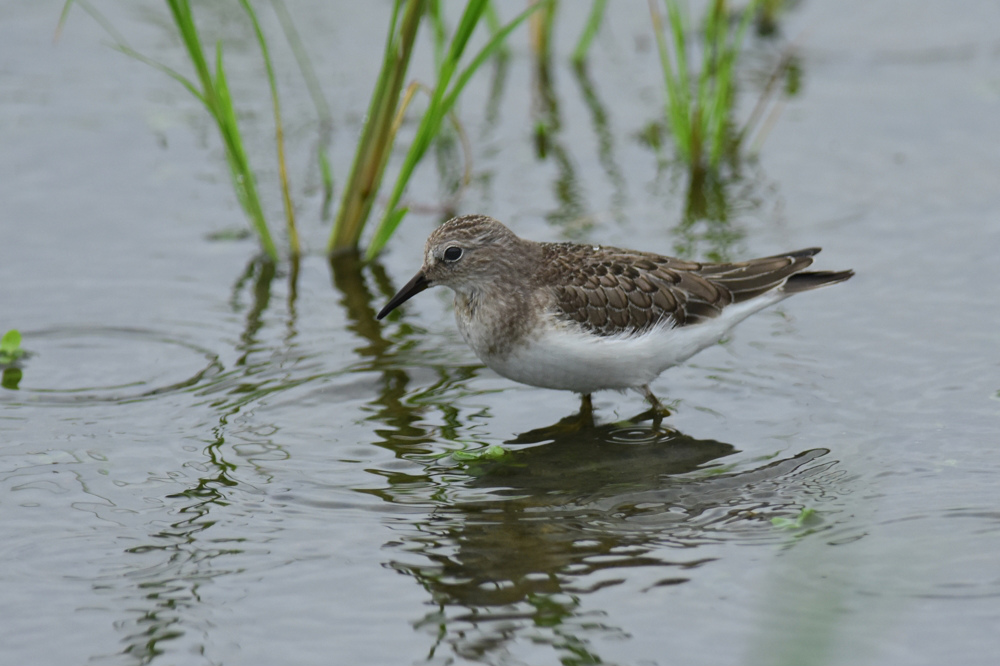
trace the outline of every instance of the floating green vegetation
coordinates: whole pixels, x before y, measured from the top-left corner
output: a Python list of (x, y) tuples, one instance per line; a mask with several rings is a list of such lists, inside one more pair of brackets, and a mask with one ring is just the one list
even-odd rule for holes
[(0, 387), (10, 390), (17, 390), (20, 382), (23, 376), (23, 373), (21, 369), (17, 367), (6, 367), (0, 374)]
[(0, 387), (10, 390), (16, 390), (22, 377), (22, 369), (14, 364), (26, 354), (21, 347), (21, 333), (15, 329), (10, 329), (0, 339), (0, 367), (4, 367), (0, 376)]
[[(410, 85), (401, 101), (403, 84), (419, 21), (424, 11), (425, 0), (396, 0), (388, 34), (382, 68), (374, 89), (366, 121), (328, 247), (331, 254), (356, 248), (378, 191), (392, 145), (406, 109), (419, 86)], [(400, 202), (413, 171), (437, 136), (465, 86), (478, 69), (502, 46), (506, 37), (539, 6), (532, 5), (507, 24), (494, 31), (485, 45), (460, 72), (459, 65), (471, 35), (480, 21), (485, 19), (488, 0), (469, 0), (447, 47), (443, 48), (445, 30), (438, 11), (432, 12), (439, 53), (435, 85), (430, 92), (430, 99), (390, 193), (383, 217), (376, 228), (366, 253), (369, 260), (381, 251), (408, 211)]]
[(665, 0), (668, 21), (665, 27), (656, 0), (648, 0), (663, 73), (667, 96), (667, 124), (672, 134), (680, 161), (689, 166), (693, 173), (717, 172), (725, 156), (733, 158), (736, 154), (744, 132), (735, 130), (731, 119), (735, 98), (735, 67), (745, 32), (760, 0), (753, 0), (733, 25), (725, 0), (712, 0), (703, 21), (700, 36), (700, 69), (694, 74), (689, 61), (689, 33), (694, 32), (691, 18), (677, 0)]
[(814, 509), (806, 507), (802, 509), (795, 518), (775, 517), (771, 519), (772, 525), (777, 528), (791, 530), (798, 530), (808, 525), (816, 522), (818, 518)]
[(24, 355), (24, 351), (21, 346), (22, 337), (19, 331), (15, 329), (10, 329), (0, 339), (0, 365), (9, 365), (15, 362)]
[(498, 460), (507, 456), (510, 452), (503, 447), (498, 445), (491, 445), (485, 448), (474, 450), (458, 450), (451, 452), (451, 456), (454, 460), (462, 462), (470, 462), (484, 460)]

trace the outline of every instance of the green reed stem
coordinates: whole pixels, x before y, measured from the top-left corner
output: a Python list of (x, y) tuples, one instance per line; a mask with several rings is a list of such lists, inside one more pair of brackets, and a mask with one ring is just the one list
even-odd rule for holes
[(86, 0), (66, 0), (57, 23), (57, 27), (54, 36), (54, 41), (58, 41), (61, 35), (62, 30), (67, 20), (70, 9), (75, 4), (81, 7), (117, 44), (121, 44), (125, 42), (124, 38), (104, 16)]
[[(272, 260), (277, 260), (278, 252), (271, 237), (256, 188), (256, 181), (244, 147), (223, 64), (222, 47), (221, 41), (216, 43), (214, 76), (209, 68), (188, 0), (166, 0), (201, 85), (199, 97), (203, 102), (216, 123), (224, 144), (235, 192), (258, 235), (265, 251)], [(194, 88), (193, 84), (188, 84), (189, 91)]]
[(579, 65), (585, 61), (592, 41), (599, 29), (603, 18), (607, 0), (594, 0), (583, 31), (571, 56), (572, 62)]
[(295, 221), (295, 213), (290, 191), (285, 153), (283, 126), (281, 118), (280, 103), (276, 80), (266, 40), (260, 26), (255, 13), (247, 0), (240, 0), (240, 3), (250, 18), (260, 47), (265, 65), (272, 101), (273, 111), (275, 122), (275, 135), (280, 184), (281, 188), (291, 255), (297, 257), (300, 253), (300, 243)]
[(667, 119), (682, 161), (691, 162), (692, 117), (690, 110), (690, 89), (686, 56), (687, 47), (685, 35), (686, 23), (676, 2), (666, 1), (668, 19), (673, 48), (673, 60), (668, 49), (666, 34), (656, 0), (649, 0), (650, 13), (667, 91)]
[(531, 49), (536, 62), (546, 62), (550, 61), (551, 37), (558, 6), (557, 0), (533, 0), (532, 4), (541, 10), (532, 15), (529, 28)]
[(317, 144), (317, 158), (321, 176), (323, 191), (322, 219), (327, 219), (329, 205), (333, 195), (333, 174), (328, 155), (333, 129), (332, 113), (310, 59), (303, 45), (301, 37), (283, 0), (271, 0), (272, 6), (295, 58), (306, 85), (307, 90), (316, 110), (319, 128)]
[[(495, 2), (490, 1), (487, 5), (484, 11), (483, 16), (491, 35), (495, 34), (503, 27), (495, 7)], [(495, 53), (498, 58), (506, 58), (509, 54), (509, 50), (505, 43), (500, 45)]]
[(487, 0), (470, 0), (467, 5), (450, 43), (448, 51), (438, 70), (436, 84), (413, 141), (406, 156), (388, 201), (385, 215), (376, 229), (365, 256), (369, 260), (381, 251), (409, 209), (398, 207), (401, 197), (416, 166), (440, 131), (442, 123), (455, 104), (460, 94), (472, 76), (500, 47), (509, 34), (543, 3), (530, 6), (509, 23), (492, 35), (490, 39), (465, 68), (456, 75), (456, 71), (468, 41), (487, 4)]
[(444, 20), (443, 11), (440, 0), (430, 0), (427, 9), (427, 19), (431, 22), (434, 48), (434, 62), (435, 68), (439, 68), (443, 60), (447, 43), (447, 29)]
[(425, 0), (406, 0), (405, 12), (399, 21), (405, 0), (396, 0), (387, 37), (382, 67), (371, 98), (365, 123), (328, 246), (328, 253), (334, 253), (356, 248), (381, 182), (394, 138), (393, 121), (400, 99), (415, 38), (424, 9)]

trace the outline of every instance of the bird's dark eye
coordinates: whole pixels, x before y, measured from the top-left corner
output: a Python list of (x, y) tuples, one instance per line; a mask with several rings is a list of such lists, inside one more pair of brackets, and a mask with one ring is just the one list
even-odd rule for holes
[(449, 246), (445, 251), (443, 256), (445, 260), (451, 262), (456, 261), (461, 258), (463, 252), (462, 248), (455, 246)]

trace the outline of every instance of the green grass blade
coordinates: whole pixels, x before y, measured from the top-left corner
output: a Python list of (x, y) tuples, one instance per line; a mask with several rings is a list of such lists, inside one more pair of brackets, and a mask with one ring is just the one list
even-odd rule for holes
[(697, 107), (700, 113), (699, 122), (702, 141), (708, 144), (709, 165), (713, 167), (717, 166), (717, 156), (716, 147), (721, 145), (721, 137), (724, 132), (724, 124), (728, 114), (728, 86), (731, 82), (726, 75), (727, 71), (726, 65), (729, 60), (727, 47), (728, 17), (726, 13), (723, 0), (713, 0), (709, 7), (704, 23), (704, 60), (698, 82)]
[(20, 350), (22, 338), (20, 332), (16, 329), (11, 329), (6, 332), (0, 340), (0, 356), (5, 356), (14, 359)]
[(222, 60), (222, 46), (220, 41), (216, 46), (216, 75), (212, 85), (212, 97), (215, 101), (214, 115), (225, 149), (237, 198), (241, 206), (251, 218), (251, 222), (256, 225), (258, 221), (250, 199), (250, 191), (253, 187), (252, 179), (246, 179), (247, 167), (240, 136), (232, 131), (237, 119), (231, 105), (231, 100)]
[(469, 0), (464, 11), (452, 40), (446, 62), (448, 77), (457, 65), (471, 36), (483, 13), (489, 0)]
[(317, 75), (310, 59), (303, 45), (301, 37), (283, 0), (271, 0), (272, 5), (305, 82), (307, 90), (322, 122), (332, 122), (329, 104), (324, 94)]
[[(470, 37), (488, 3), (487, 0), (469, 0), (454, 34), (447, 55), (438, 71), (437, 83), (430, 108), (436, 108), (435, 100), (442, 100)], [(492, 38), (496, 39), (499, 34), (505, 34), (503, 29)], [(444, 112), (442, 111), (437, 114), (443, 116)], [(440, 117), (437, 124), (440, 125)]]
[(666, 0), (668, 11), (668, 23), (674, 40), (677, 63), (677, 71), (678, 91), (680, 95), (680, 102), (683, 108), (690, 108), (691, 97), (690, 78), (687, 60), (687, 52), (686, 33), (688, 23), (685, 19), (676, 0)]
[(122, 35), (116, 30), (111, 23), (86, 0), (66, 0), (59, 21), (56, 33), (61, 33), (71, 7), (74, 3), (84, 9), (108, 34), (113, 41), (112, 48), (169, 76), (177, 81), (204, 104), (206, 100), (195, 84), (189, 79), (173, 69), (142, 54), (129, 46)]
[[(665, 0), (668, 24), (665, 32), (654, 0), (649, 1), (667, 95), (667, 120), (675, 141), (679, 158), (696, 171), (718, 168), (724, 154), (732, 148), (737, 148), (742, 135), (733, 131), (731, 117), (734, 104), (736, 63), (746, 31), (760, 0), (751, 0), (734, 29), (731, 25), (726, 0), (711, 0), (701, 28), (695, 32), (690, 31), (690, 20), (683, 11), (679, 0)], [(697, 37), (702, 51), (701, 66), (696, 76), (688, 69), (686, 36), (689, 32)]]
[(275, 127), (275, 138), (281, 191), (287, 226), (287, 230), (291, 254), (297, 257), (300, 253), (300, 243), (295, 221), (295, 214), (289, 186), (280, 103), (275, 74), (264, 34), (254, 11), (247, 0), (240, 0), (241, 5), (250, 19), (261, 50), (271, 95)]
[(333, 197), (333, 184), (334, 180), (333, 173), (326, 150), (321, 147), (317, 154), (323, 186), (323, 194), (320, 218), (325, 221), (329, 219), (330, 213), (330, 208)]
[(221, 41), (216, 44), (215, 77), (210, 71), (196, 26), (187, 0), (167, 0), (168, 4), (191, 60), (202, 84), (203, 99), (218, 128), (225, 147), (235, 193), (258, 236), (264, 250), (273, 261), (278, 261), (278, 252), (269, 231), (256, 189), (256, 184), (242, 142), (223, 65)]
[(335, 223), (328, 244), (328, 252), (349, 247), (356, 247), (367, 216), (364, 210), (367, 205), (366, 199), (378, 189), (381, 173), (377, 166), (382, 160), (381, 154), (386, 149), (390, 105), (394, 110), (402, 86), (398, 75), (394, 75), (394, 70), (400, 69), (398, 55), (401, 38), (395, 31), (404, 0), (396, 0), (391, 17), (380, 72), (371, 96), (364, 124)]
[(444, 58), (444, 53), (447, 40), (447, 30), (444, 22), (442, 9), (440, 0), (430, 0), (427, 10), (427, 15), (433, 27), (434, 59), (435, 69), (440, 69)]
[(195, 69), (210, 110), (214, 114), (215, 101), (211, 93), (213, 89), (212, 78), (204, 53), (200, 38), (191, 13), (189, 3), (185, 0), (167, 0), (176, 25), (189, 56)]
[(119, 43), (112, 45), (112, 48), (167, 75), (175, 80), (185, 87), (191, 94), (204, 104), (209, 111), (212, 111), (205, 97), (192, 81), (175, 70), (136, 51), (127, 45)]
[[(710, 132), (712, 139), (710, 161), (713, 167), (717, 167), (728, 142), (730, 144), (730, 117), (734, 103), (735, 87), (735, 68), (737, 56), (742, 46), (743, 40), (752, 18), (756, 11), (758, 2), (754, 1), (746, 7), (738, 25), (730, 40), (724, 45), (724, 52), (720, 57), (717, 85), (719, 89), (715, 106), (712, 110)], [(738, 135), (732, 141), (739, 141)]]
[(487, 43), (462, 71), (458, 77), (450, 93), (445, 97), (442, 113), (447, 113), (454, 105), (461, 91), (479, 68), (493, 55), (498, 52), (501, 46), (505, 43), (507, 36), (530, 16), (534, 12), (540, 8), (541, 3), (536, 3), (529, 7), (493, 35)]
[(68, 17), (68, 15), (74, 0), (66, 0), (60, 13), (54, 37), (54, 41), (58, 39)]
[(69, 12), (73, 4), (79, 5), (112, 39), (115, 43), (122, 44), (126, 43), (123, 36), (116, 30), (111, 22), (87, 0), (66, 0), (60, 15), (54, 35), (54, 41), (57, 41), (61, 35), (62, 30), (68, 18)]
[(308, 54), (303, 46), (303, 42), (283, 0), (270, 0), (273, 8), (305, 82), (307, 89), (315, 107), (319, 125), (317, 148), (317, 160), (319, 165), (323, 187), (323, 199), (321, 219), (327, 220), (329, 216), (329, 206), (333, 196), (334, 178), (328, 155), (333, 129), (333, 122), (329, 104), (325, 96)]
[(587, 56), (591, 44), (600, 27), (603, 17), (607, 0), (594, 0), (584, 28), (571, 57), (572, 61), (577, 64), (583, 63)]
[(273, 261), (277, 261), (278, 257), (277, 249), (271, 237), (256, 189), (256, 182), (244, 149), (223, 65), (221, 40), (216, 46), (216, 73), (212, 89), (216, 103), (216, 121), (225, 144), (234, 186), (239, 200), (259, 237), (265, 251)]
[[(104, 18), (85, 0), (66, 0), (60, 18), (60, 30), (72, 4), (78, 4), (93, 17), (115, 41), (114, 48), (127, 55), (156, 69), (174, 79), (203, 104), (217, 125), (224, 146), (236, 197), (258, 235), (264, 249), (272, 260), (277, 260), (278, 253), (268, 230), (265, 217), (257, 194), (255, 181), (242, 142), (223, 67), (221, 42), (216, 45), (215, 76), (211, 72), (191, 8), (189, 0), (165, 0), (179, 35), (197, 76), (195, 81), (177, 71), (132, 49)], [(251, 19), (261, 45), (271, 83), (280, 143), (280, 114), (273, 71), (260, 27), (247, 0), (240, 0)], [(283, 157), (279, 157), (283, 177), (286, 181)]]
[[(375, 231), (374, 237), (365, 256), (370, 259), (381, 250), (404, 216), (396, 213), (396, 207), (415, 168), (438, 133), (447, 109), (444, 101), (448, 86), (468, 41), (487, 4), (486, 0), (471, 0), (467, 4), (445, 56), (438, 71), (437, 82), (427, 109), (422, 117), (412, 144), (405, 157), (387, 204), (386, 212)], [(502, 34), (506, 34), (502, 29), (493, 39)]]
[(459, 95), (472, 76), (489, 57), (494, 54), (509, 34), (529, 16), (540, 7), (540, 3), (531, 6), (494, 34), (487, 43), (458, 76), (450, 91), (446, 86), (462, 53), (457, 45), (464, 49), (474, 26), (471, 21), (478, 21), (486, 2), (477, 2), (478, 13), (471, 13), (467, 8), (446, 59), (430, 102), (418, 128), (415, 139), (404, 160), (386, 207), (386, 213), (376, 229), (365, 256), (370, 260), (381, 251), (406, 214), (398, 214), (396, 208), (414, 169), (439, 131), (444, 118), (455, 104)]
[[(686, 69), (686, 59), (678, 58), (678, 67), (675, 69), (668, 50), (666, 31), (656, 5), (656, 0), (649, 0), (650, 13), (667, 91), (666, 107), (668, 124), (679, 152), (683, 161), (690, 161), (691, 152), (692, 118), (687, 95), (684, 91), (687, 79), (686, 73), (682, 78), (681, 72), (682, 64)], [(684, 26), (680, 26), (680, 31), (671, 31), (670, 35), (680, 36), (681, 43), (674, 42), (674, 51), (682, 53), (685, 47), (683, 42)], [(671, 21), (681, 21), (680, 14), (675, 12), (671, 14)]]
[(394, 138), (393, 123), (415, 38), (425, 6), (423, 0), (408, 0), (400, 22), (399, 15), (403, 7), (403, 0), (396, 0), (379, 78), (373, 91), (365, 123), (328, 245), (328, 252), (356, 248), (381, 182)]
[[(501, 29), (501, 22), (496, 10), (495, 3), (491, 1), (487, 5), (484, 11), (483, 16), (490, 33), (494, 34)], [(510, 54), (504, 42), (496, 52), (498, 57), (503, 58)]]

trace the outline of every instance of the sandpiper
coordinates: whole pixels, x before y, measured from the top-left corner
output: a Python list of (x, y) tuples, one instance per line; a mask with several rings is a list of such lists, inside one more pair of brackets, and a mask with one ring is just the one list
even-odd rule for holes
[(533, 386), (579, 392), (588, 406), (591, 392), (606, 389), (639, 389), (656, 410), (662, 409), (648, 384), (664, 371), (718, 341), (741, 320), (796, 293), (844, 281), (853, 276), (853, 271), (805, 271), (821, 248), (811, 248), (744, 262), (728, 263), (693, 262), (639, 251), (574, 243), (541, 243), (520, 238), (494, 218), (468, 214), (447, 221), (430, 234), (425, 246), (422, 269), (377, 313), (378, 320), (427, 287), (442, 285), (454, 290), (455, 315), (461, 335), (488, 367), (512, 380)]

